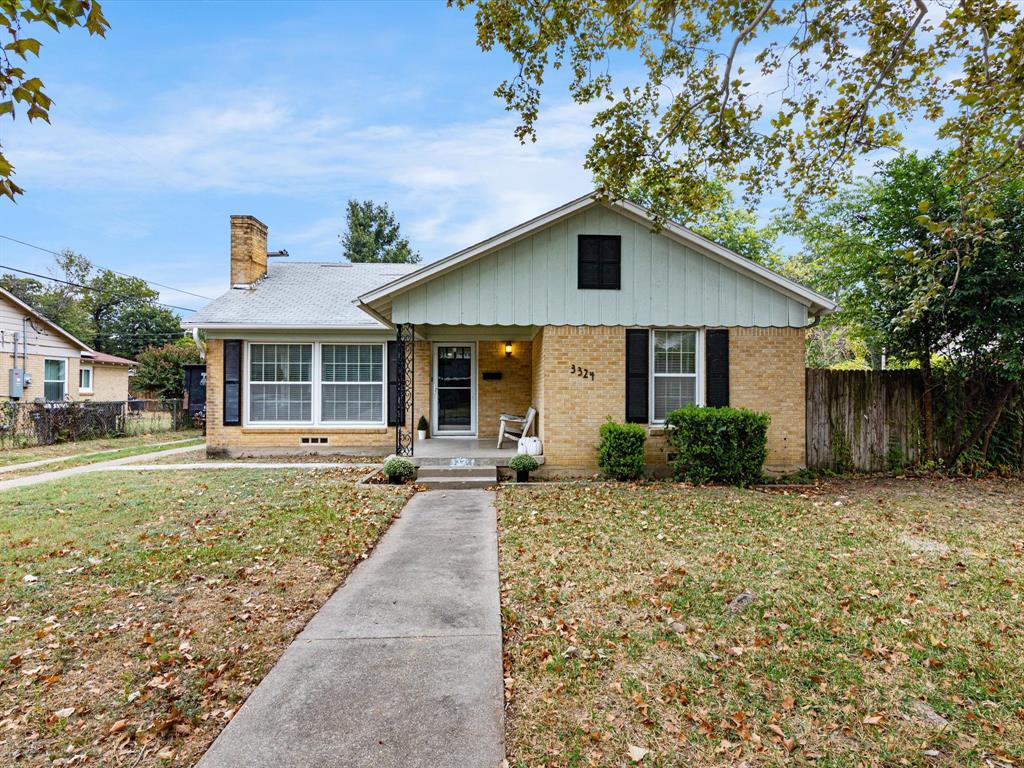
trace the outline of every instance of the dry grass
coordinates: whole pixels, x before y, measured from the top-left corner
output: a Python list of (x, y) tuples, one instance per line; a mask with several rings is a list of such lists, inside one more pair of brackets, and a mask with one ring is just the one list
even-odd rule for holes
[(341, 472), (215, 470), (93, 475), (6, 492), (0, 501), (0, 575), (4, 591), (0, 607), (0, 764), (19, 766), (133, 766), (192, 765), (299, 630), (385, 530), (409, 493), (408, 487), (366, 488), (343, 482)]
[(147, 463), (162, 464), (198, 463), (214, 462), (219, 463), (231, 462), (240, 463), (335, 463), (340, 465), (364, 463), (371, 463), (378, 464), (383, 463), (385, 457), (378, 455), (365, 455), (361, 456), (336, 454), (266, 455), (268, 456), (228, 458), (222, 457), (208, 457), (204, 454), (180, 454), (161, 458)]
[[(507, 745), (511, 766), (724, 766), (805, 765), (828, 766), (1024, 766), (1024, 482), (868, 481), (834, 483), (811, 495), (653, 485), (602, 485), (504, 490), (500, 495), (502, 580), (509, 710)], [(736, 613), (727, 604), (748, 589), (758, 597)]]

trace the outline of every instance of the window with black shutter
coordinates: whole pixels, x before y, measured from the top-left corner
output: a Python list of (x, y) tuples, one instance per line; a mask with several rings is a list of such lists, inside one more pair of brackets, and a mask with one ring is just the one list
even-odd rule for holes
[(618, 290), (621, 288), (621, 235), (578, 235), (578, 289)]
[(224, 391), (223, 410), (223, 426), (236, 426), (241, 424), (242, 392), (242, 340), (224, 340), (223, 345), (223, 387)]

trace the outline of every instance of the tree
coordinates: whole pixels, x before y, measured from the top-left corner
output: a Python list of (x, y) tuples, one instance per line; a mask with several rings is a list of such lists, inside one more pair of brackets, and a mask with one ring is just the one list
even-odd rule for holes
[[(100, 3), (95, 0), (0, 0), (0, 26), (6, 31), (9, 41), (0, 48), (0, 116), (9, 115), (14, 119), (18, 109), (23, 108), (29, 121), (41, 119), (49, 123), (49, 111), (53, 102), (46, 94), (41, 79), (28, 73), (23, 67), (31, 53), (38, 58), (42, 45), (39, 40), (24, 34), (26, 28), (44, 25), (53, 29), (82, 27), (91, 35), (104, 36), (109, 24), (103, 15)], [(25, 190), (13, 182), (14, 167), (4, 155), (0, 144), (0, 196), (13, 200)]]
[(103, 351), (131, 359), (135, 358), (145, 348), (170, 342), (182, 337), (183, 331), (180, 318), (173, 312), (165, 308), (149, 303), (139, 303), (128, 307), (114, 317), (108, 325), (109, 335), (106, 347)]
[(180, 320), (174, 313), (155, 304), (158, 293), (143, 280), (106, 270), (96, 270), (88, 259), (70, 250), (65, 250), (55, 257), (54, 283), (46, 286), (38, 280), (0, 274), (0, 284), (45, 316), (90, 346), (100, 351), (131, 358), (146, 346), (171, 340), (181, 335)]
[(200, 363), (199, 351), (191, 339), (180, 339), (179, 341), (165, 344), (161, 346), (152, 346), (139, 353), (136, 357), (138, 365), (135, 375), (132, 380), (133, 391), (155, 394), (161, 398), (176, 399), (183, 397), (184, 387), (184, 364)]
[(401, 236), (399, 223), (386, 204), (376, 205), (372, 200), (360, 201), (350, 199), (347, 204), (347, 232), (340, 238), (344, 248), (344, 255), (350, 262), (401, 263), (417, 263), (420, 259), (419, 254), (411, 250), (408, 240)]
[[(759, 225), (756, 216), (749, 210), (736, 205), (733, 194), (719, 181), (709, 182), (708, 193), (711, 199), (708, 206), (697, 210), (677, 208), (668, 212), (667, 218), (685, 225), (690, 229), (744, 257), (766, 266), (779, 268), (784, 260), (776, 246), (782, 228), (775, 221), (763, 226)], [(632, 184), (626, 198), (648, 209), (653, 205), (652, 197), (636, 184)]]
[[(536, 140), (543, 90), (552, 70), (568, 69), (570, 95), (577, 103), (599, 107), (592, 124), (597, 131), (585, 163), (608, 195), (623, 199), (634, 182), (649, 192), (656, 213), (666, 215), (681, 208), (697, 211), (714, 204), (707, 187), (716, 180), (740, 183), (751, 200), (776, 187), (798, 204), (831, 195), (849, 181), (856, 161), (868, 153), (901, 147), (900, 123), (932, 124), (938, 138), (955, 147), (945, 170), (960, 185), (964, 209), (981, 217), (1004, 181), (1020, 175), (1023, 144), (1024, 80), (1018, 76), (1024, 36), (1021, 5), (1013, 0), (972, 0), (960, 3), (926, 3), (922, 0), (804, 0), (793, 4), (768, 0), (700, 0), (636, 3), (583, 0), (448, 0), (460, 9), (475, 6), (477, 43), (485, 51), (502, 47), (513, 59), (514, 75), (498, 85), (495, 93), (521, 121), (515, 132), (520, 141)], [(627, 84), (620, 88), (612, 73), (620, 66)], [(973, 216), (959, 215), (961, 225), (971, 225)], [(634, 62), (644, 67), (637, 82)]]
[(957, 437), (946, 458), (951, 461), (989, 437), (1011, 398), (1018, 392), (1024, 368), (1024, 181), (1006, 180), (994, 196), (987, 225), (970, 260), (965, 261), (936, 220), (954, 221), (961, 215), (962, 185), (949, 184), (948, 165), (955, 161), (951, 156), (936, 154), (923, 158), (909, 153), (881, 166), (875, 176), (838, 200), (825, 205), (805, 220), (796, 220), (795, 230), (804, 238), (802, 261), (814, 287), (834, 295), (843, 308), (843, 320), (872, 348), (920, 368), (924, 384), (924, 436), (927, 447), (932, 445), (935, 426), (932, 396), (935, 389), (934, 362), (939, 355), (961, 379), (994, 388), (996, 394), (986, 401), (968, 397), (964, 418), (978, 405), (985, 411), (966, 435), (961, 435), (964, 422), (952, 430)]

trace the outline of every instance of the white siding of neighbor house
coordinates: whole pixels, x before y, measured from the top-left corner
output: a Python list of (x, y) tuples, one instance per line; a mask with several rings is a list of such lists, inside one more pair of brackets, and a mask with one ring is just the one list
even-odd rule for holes
[[(35, 319), (34, 326), (30, 323), (27, 327), (29, 355), (51, 355), (58, 357), (78, 356), (82, 350), (41, 322)], [(18, 346), (19, 358), (21, 354), (21, 335), (23, 331), (23, 319), (27, 314), (24, 310), (0, 294), (0, 329), (3, 335), (3, 343), (0, 352), (0, 364), (6, 370), (11, 359), (10, 355), (13, 350), (14, 335), (18, 333), (19, 341)]]
[[(808, 324), (808, 307), (785, 293), (739, 271), (605, 207), (596, 206), (393, 297), (392, 322), (443, 325), (569, 325), (802, 327)], [(622, 290), (577, 290), (577, 236), (581, 234), (616, 234), (622, 236)]]

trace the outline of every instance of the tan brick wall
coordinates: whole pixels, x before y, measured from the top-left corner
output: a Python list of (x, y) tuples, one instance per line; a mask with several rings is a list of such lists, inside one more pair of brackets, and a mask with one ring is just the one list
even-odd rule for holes
[(772, 418), (768, 436), (768, 458), (765, 466), (770, 470), (783, 471), (805, 466), (805, 330), (800, 328), (729, 328), (730, 387), (730, 406), (769, 412)]
[[(543, 407), (542, 417), (545, 460), (549, 468), (596, 470), (596, 449), (599, 427), (608, 417), (622, 422), (625, 410), (625, 328), (619, 327), (544, 326), (539, 358)], [(594, 372), (594, 378), (578, 376), (572, 373), (572, 365)]]
[[(356, 428), (326, 427), (250, 428), (223, 425), (223, 340), (210, 340), (207, 345), (207, 450), (211, 453), (226, 453), (244, 456), (247, 452), (266, 453), (268, 449), (280, 449), (281, 453), (328, 451), (344, 448), (370, 448), (392, 450), (394, 445), (394, 428), (388, 427)], [(329, 436), (330, 442), (327, 446), (305, 445), (300, 442), (301, 436)]]
[[(66, 359), (66, 392), (74, 400), (81, 399), (78, 390), (80, 358), (76, 352), (66, 355), (54, 353), (47, 355), (40, 355), (32, 354), (28, 355), (27, 373), (32, 377), (32, 384), (24, 389), (24, 394), (20, 401), (30, 402), (44, 397), (44, 360), (49, 359)], [(10, 362), (10, 357), (5, 355), (8, 361), (2, 369), (3, 382), (0, 396), (8, 396), (8, 391)], [(18, 366), (22, 366), (22, 357), (19, 353)]]
[[(523, 415), (532, 404), (532, 375), (533, 365), (532, 344), (528, 341), (512, 341), (512, 355), (506, 358), (504, 350), (505, 341), (478, 341), (478, 393), (477, 398), (478, 438), (498, 437), (500, 413)], [(483, 380), (484, 371), (501, 372), (501, 380)]]
[[(560, 468), (595, 471), (599, 426), (609, 417), (622, 422), (625, 409), (625, 328), (546, 326), (537, 342), (534, 393), (541, 415), (541, 431), (548, 470)], [(771, 413), (766, 469), (780, 471), (805, 466), (804, 329), (793, 328), (730, 328), (730, 404)], [(663, 430), (655, 426), (648, 437), (646, 456), (653, 471), (664, 468), (670, 450)], [(595, 380), (585, 381), (570, 374), (572, 363), (595, 371)]]
[(90, 399), (96, 401), (122, 401), (127, 399), (128, 395), (129, 368), (126, 366), (93, 364), (93, 388), (91, 393), (80, 393), (81, 399)]

